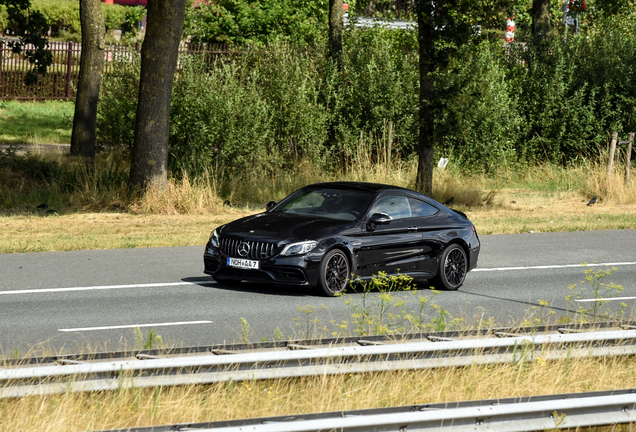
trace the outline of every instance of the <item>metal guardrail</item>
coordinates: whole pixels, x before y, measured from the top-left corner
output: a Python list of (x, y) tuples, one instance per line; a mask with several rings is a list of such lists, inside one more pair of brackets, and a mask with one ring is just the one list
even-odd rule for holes
[[(628, 329), (580, 333), (530, 334), (520, 336), (500, 331), (499, 337), (457, 340), (439, 337), (401, 343), (378, 344), (368, 340), (358, 340), (356, 346), (321, 347), (317, 348), (296, 344), (289, 346), (292, 350), (251, 352), (228, 355), (191, 355), (182, 357), (158, 358), (143, 356), (133, 360), (104, 361), (89, 363), (68, 359), (62, 360), (63, 364), (33, 367), (18, 367), (0, 370), (0, 398), (72, 392), (112, 390), (119, 388), (204, 384), (216, 382), (286, 378), (303, 376), (407, 370), (512, 362), (533, 359), (539, 356), (545, 360), (585, 357), (629, 355), (636, 354), (636, 330)], [(224, 350), (216, 354), (227, 354), (233, 351)]]
[(551, 395), (431, 404), (374, 409), (344, 411), (198, 423), (185, 423), (169, 425), (111, 430), (101, 432), (166, 432), (170, 431), (227, 432), (282, 432), (338, 430), (343, 431), (377, 430), (388, 431), (427, 431), (434, 429), (453, 432), (474, 431), (507, 432), (610, 425), (636, 422), (636, 389)]
[(518, 336), (553, 333), (581, 332), (605, 329), (636, 329), (636, 321), (626, 321), (610, 321), (587, 323), (559, 324), (522, 327), (477, 328), (462, 330), (436, 331), (417, 333), (341, 337), (314, 339), (303, 339), (246, 343), (240, 343), (147, 349), (124, 351), (100, 352), (77, 354), (60, 354), (40, 357), (8, 358), (0, 358), (0, 369), (18, 366), (54, 364), (62, 363), (66, 361), (83, 362), (144, 358), (170, 357), (209, 353), (222, 354), (293, 349), (294, 346), (313, 347), (311, 348), (357, 345), (373, 345), (404, 342), (415, 340), (448, 340), (510, 335)]

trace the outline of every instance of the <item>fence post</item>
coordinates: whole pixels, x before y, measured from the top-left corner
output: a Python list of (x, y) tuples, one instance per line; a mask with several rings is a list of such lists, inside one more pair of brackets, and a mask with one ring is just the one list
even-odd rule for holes
[(70, 87), (71, 89), (70, 82), (71, 78), (72, 56), (72, 47), (73, 43), (72, 42), (68, 42), (68, 47), (67, 52), (68, 50), (67, 61), (67, 70), (65, 86), (65, 95), (67, 99), (70, 99)]
[(625, 181), (627, 186), (629, 187), (630, 183), (631, 158), (632, 145), (634, 140), (634, 135), (636, 134), (632, 132), (628, 136), (628, 140), (626, 154), (626, 177)]
[(618, 134), (617, 132), (613, 132), (610, 147), (610, 151), (608, 163), (607, 173), (608, 181), (610, 177), (613, 165), (614, 155), (615, 157), (616, 146), (618, 138)]

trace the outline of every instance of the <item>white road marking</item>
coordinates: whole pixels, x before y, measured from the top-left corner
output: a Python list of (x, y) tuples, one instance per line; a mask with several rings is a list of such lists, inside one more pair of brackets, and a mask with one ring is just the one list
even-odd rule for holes
[(212, 281), (208, 282), (199, 282), (201, 283), (187, 282), (161, 283), (140, 284), (118, 285), (107, 285), (103, 286), (81, 287), (57, 288), (32, 289), (26, 290), (0, 291), (0, 295), (23, 294), (50, 293), (77, 291), (107, 290), (112, 289), (148, 288), (165, 287), (181, 286), (204, 285), (212, 283)]
[[(109, 290), (114, 289), (155, 288), (185, 286), (201, 286), (211, 284), (215, 282), (211, 281), (193, 282), (153, 283), (145, 284), (112, 285), (58, 288), (29, 289), (25, 290), (0, 291), (0, 295), (30, 294), (53, 293), (79, 291)], [(473, 272), (514, 271), (515, 270), (534, 270), (589, 267), (624, 266), (636, 265), (636, 262), (617, 262), (613, 263), (600, 263), (578, 264), (555, 265), (533, 266), (506, 267), (490, 268), (477, 268), (471, 271)]]
[(574, 300), (577, 302), (586, 302), (605, 301), (625, 300), (632, 300), (636, 299), (636, 297), (617, 297), (613, 298), (607, 298), (587, 299), (582, 299)]
[(186, 325), (205, 324), (209, 324), (214, 322), (212, 321), (207, 321), (202, 321), (179, 322), (165, 323), (142, 324), (126, 325), (113, 326), (93, 327), (77, 328), (65, 329), (58, 329), (58, 331), (65, 332), (91, 331), (100, 330), (106, 330), (119, 329), (132, 328), (151, 327), (174, 326)]
[(617, 263), (597, 263), (579, 264), (557, 265), (534, 266), (514, 267), (484, 268), (476, 268), (470, 272), (480, 272), (499, 271), (522, 270), (548, 269), (571, 268), (590, 267), (619, 266), (623, 266), (636, 265), (636, 262), (621, 262)]

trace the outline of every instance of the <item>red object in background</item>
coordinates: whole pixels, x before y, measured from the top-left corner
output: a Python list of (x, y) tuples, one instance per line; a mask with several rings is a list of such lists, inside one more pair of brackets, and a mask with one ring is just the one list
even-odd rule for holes
[(587, 11), (587, 6), (585, 0), (570, 0), (569, 6), (569, 10), (572, 11), (576, 12)]
[(506, 31), (505, 38), (506, 42), (510, 42), (508, 43), (514, 42), (515, 22), (515, 20), (514, 22), (515, 17), (511, 17), (513, 18), (508, 18), (506, 24)]
[[(101, 0), (107, 4), (117, 4), (131, 6), (142, 6), (146, 7), (148, 0)], [(194, 6), (197, 7), (201, 3), (209, 3), (209, 0), (194, 0)]]
[(147, 6), (147, 0), (102, 0), (107, 4), (117, 4), (131, 6)]
[(348, 11), (349, 7), (349, 4), (343, 3), (343, 10)]

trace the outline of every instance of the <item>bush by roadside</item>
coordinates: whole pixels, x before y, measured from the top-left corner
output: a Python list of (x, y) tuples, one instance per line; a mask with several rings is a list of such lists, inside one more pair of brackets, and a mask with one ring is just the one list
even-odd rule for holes
[[(45, 17), (51, 27), (51, 36), (58, 40), (66, 41), (81, 42), (81, 27), (79, 11), (79, 2), (72, 0), (31, 0), (32, 9), (40, 11)], [(122, 29), (123, 34), (136, 35), (138, 23), (145, 17), (145, 7), (129, 7), (102, 3), (102, 9), (104, 16), (106, 30)], [(0, 29), (3, 33), (7, 29), (11, 29), (10, 24), (7, 20), (6, 8), (0, 5)]]

